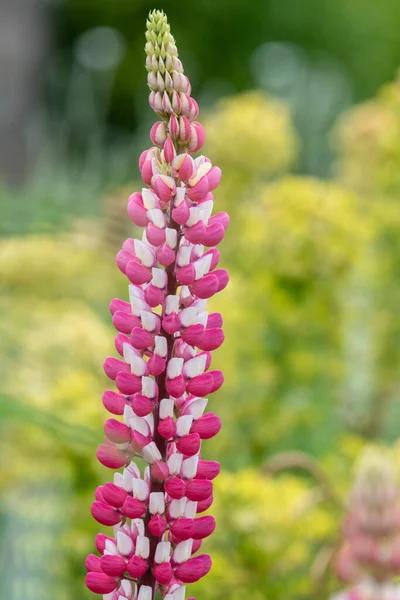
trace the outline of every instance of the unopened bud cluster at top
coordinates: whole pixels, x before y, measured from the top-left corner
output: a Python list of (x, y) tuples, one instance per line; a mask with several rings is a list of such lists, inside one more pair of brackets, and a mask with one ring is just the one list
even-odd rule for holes
[(197, 103), (191, 96), (191, 86), (189, 80), (184, 74), (182, 64), (178, 57), (177, 49), (165, 15), (158, 11), (151, 14), (147, 23), (146, 66), (148, 73), (147, 79), (150, 90), (149, 102), (154, 111), (164, 120), (155, 124), (151, 131), (151, 139), (156, 146), (162, 148), (169, 135), (177, 144), (182, 151), (186, 147), (188, 152), (197, 152), (204, 143), (205, 136), (203, 127), (196, 121), (199, 111)]

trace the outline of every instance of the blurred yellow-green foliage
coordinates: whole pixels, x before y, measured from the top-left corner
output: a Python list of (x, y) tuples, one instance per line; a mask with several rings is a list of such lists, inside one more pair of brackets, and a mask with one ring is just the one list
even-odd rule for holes
[(222, 169), (226, 166), (232, 171), (239, 170), (251, 176), (264, 176), (284, 172), (295, 160), (297, 149), (297, 141), (287, 108), (283, 104), (260, 92), (253, 91), (220, 100), (209, 116), (205, 119), (204, 124), (207, 131), (207, 153), (213, 157), (213, 163), (220, 165)]
[(344, 183), (357, 190), (367, 198), (379, 198), (383, 195), (395, 195), (399, 193), (400, 178), (398, 170), (400, 155), (400, 125), (399, 121), (400, 107), (400, 78), (392, 83), (385, 85), (379, 92), (377, 97), (358, 106), (347, 113), (341, 120), (337, 134), (337, 143), (340, 151), (338, 162), (338, 173), (340, 178)]
[[(224, 313), (226, 340), (214, 363), (225, 371), (226, 383), (209, 406), (223, 417), (223, 429), (218, 437), (205, 445), (205, 456), (221, 460), (223, 470), (215, 485), (216, 534), (203, 545), (215, 558), (211, 575), (194, 587), (198, 599), (272, 600), (317, 598), (311, 568), (322, 549), (335, 543), (340, 509), (318, 497), (315, 480), (296, 471), (274, 476), (263, 474), (261, 468), (277, 451), (298, 449), (309, 452), (320, 462), (338, 493), (344, 497), (351, 479), (352, 463), (371, 437), (391, 444), (398, 436), (400, 340), (400, 276), (400, 215), (398, 200), (400, 125), (398, 83), (382, 90), (376, 99), (345, 114), (338, 130), (338, 176), (327, 181), (291, 173), (299, 147), (287, 106), (256, 91), (221, 100), (205, 120), (208, 132), (207, 153), (224, 168), (223, 182), (216, 195), (216, 206), (231, 213), (232, 223), (222, 247), (222, 264), (231, 272), (231, 284), (211, 307)], [(127, 233), (119, 199), (129, 193), (125, 189), (108, 197), (103, 219), (79, 221), (62, 233), (34, 233), (0, 239), (1, 470), (0, 475), (1, 537), (4, 569), (0, 599), (48, 600), (92, 597), (83, 587), (83, 556), (94, 549), (93, 538), (98, 528), (89, 515), (94, 488), (109, 475), (97, 465), (93, 451), (102, 437), (103, 410), (100, 397), (107, 384), (101, 363), (113, 350), (113, 333), (107, 307), (113, 296), (127, 298), (126, 283), (114, 264), (113, 251)]]

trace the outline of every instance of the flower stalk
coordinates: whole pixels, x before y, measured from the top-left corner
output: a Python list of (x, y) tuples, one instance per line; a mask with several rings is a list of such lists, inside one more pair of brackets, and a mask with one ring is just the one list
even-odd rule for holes
[[(108, 357), (104, 364), (105, 373), (116, 385), (118, 391), (108, 390), (103, 395), (103, 406), (115, 416), (105, 423), (105, 443), (98, 446), (97, 457), (102, 464), (116, 471), (113, 481), (97, 488), (91, 514), (100, 524), (114, 527), (112, 536), (98, 534), (95, 542), (99, 554), (87, 556), (87, 587), (108, 600), (153, 600), (157, 590), (164, 600), (185, 600), (186, 584), (199, 580), (211, 569), (209, 554), (198, 553), (203, 541), (216, 527), (211, 515), (199, 516), (212, 505), (213, 479), (219, 474), (219, 463), (201, 459), (201, 442), (217, 434), (222, 424), (215, 412), (205, 412), (209, 395), (219, 389), (224, 381), (222, 372), (211, 368), (211, 354), (224, 340), (221, 314), (206, 311), (207, 299), (225, 288), (229, 279), (227, 271), (218, 267), (220, 255), (216, 246), (223, 238), (229, 222), (228, 214), (221, 212), (213, 216), (213, 192), (221, 179), (221, 171), (204, 156), (192, 157), (204, 144), (204, 128), (196, 120), (200, 109), (191, 95), (190, 83), (184, 71), (164, 12), (152, 11), (147, 22), (146, 65), (150, 90), (149, 103), (159, 118), (149, 132), (153, 146), (141, 154), (139, 165), (145, 188), (129, 197), (128, 214), (134, 225), (145, 228), (142, 239), (126, 239), (117, 257), (117, 265), (129, 280), (129, 302), (115, 298), (109, 306), (116, 331), (115, 346), (121, 358)], [(143, 470), (139, 465), (143, 461), (148, 464)]]

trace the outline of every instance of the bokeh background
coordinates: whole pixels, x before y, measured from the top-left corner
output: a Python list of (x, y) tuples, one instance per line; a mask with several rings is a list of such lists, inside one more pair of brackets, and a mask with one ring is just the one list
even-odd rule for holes
[[(212, 402), (225, 423), (219, 437), (205, 445), (206, 457), (221, 460), (223, 470), (216, 482), (217, 533), (205, 544), (215, 560), (211, 575), (192, 588), (200, 600), (324, 599), (338, 587), (328, 565), (337, 541), (340, 501), (346, 495), (355, 460), (366, 443), (395, 445), (400, 429), (400, 82), (396, 79), (400, 60), (400, 5), (397, 0), (200, 0), (193, 2), (165, 0), (159, 7), (166, 11), (208, 135), (205, 151), (225, 173), (216, 198), (218, 208), (230, 212), (232, 222), (222, 247), (223, 265), (231, 272), (231, 284), (212, 306), (224, 313), (226, 341), (215, 358), (227, 382)], [(94, 449), (102, 438), (102, 390), (108, 385), (102, 370), (103, 358), (113, 352), (113, 334), (107, 303), (114, 297), (126, 298), (126, 285), (113, 260), (124, 238), (135, 233), (124, 212), (128, 195), (141, 187), (136, 160), (149, 143), (148, 130), (155, 117), (148, 106), (143, 52), (145, 19), (153, 4), (145, 0), (0, 0), (0, 557), (0, 600), (58, 600), (95, 598), (84, 588), (84, 556), (93, 549), (93, 537), (99, 529), (89, 514), (94, 490), (109, 475), (95, 460)], [(308, 469), (280, 469), (306, 460)]]

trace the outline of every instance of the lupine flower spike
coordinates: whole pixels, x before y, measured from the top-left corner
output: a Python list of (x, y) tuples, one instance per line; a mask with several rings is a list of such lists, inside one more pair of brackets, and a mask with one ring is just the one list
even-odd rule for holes
[(368, 449), (362, 457), (350, 499), (350, 507), (343, 524), (343, 534), (344, 540), (337, 556), (336, 569), (338, 577), (351, 585), (346, 591), (336, 595), (332, 600), (400, 600), (400, 586), (392, 581), (400, 575), (400, 496), (394, 460), (384, 451), (376, 449)]
[[(211, 369), (211, 354), (224, 340), (221, 314), (206, 312), (207, 299), (223, 289), (228, 283), (227, 270), (218, 267), (220, 253), (215, 246), (222, 240), (229, 221), (228, 215), (221, 212), (213, 216), (213, 192), (221, 179), (221, 171), (204, 156), (192, 157), (204, 145), (204, 129), (197, 120), (199, 106), (191, 96), (191, 87), (182, 67), (167, 19), (163, 12), (153, 11), (147, 22), (146, 64), (150, 92), (149, 103), (160, 119), (151, 127), (150, 136), (153, 146), (141, 154), (139, 166), (145, 186), (140, 193), (133, 193), (128, 200), (128, 215), (135, 225), (145, 228), (142, 239), (127, 239), (117, 257), (117, 265), (129, 280), (129, 301), (113, 299), (110, 306), (112, 321), (117, 331), (115, 346), (122, 358), (107, 358), (103, 366), (107, 376), (115, 382), (118, 391), (108, 390), (103, 395), (104, 407), (115, 416), (105, 423), (105, 443), (98, 447), (97, 456), (102, 465), (117, 470), (112, 481), (96, 489), (92, 515), (100, 524), (114, 527), (112, 535), (97, 534), (96, 543), (98, 553), (87, 556), (87, 587), (107, 600), (154, 600), (156, 590), (164, 600), (184, 600), (186, 586), (207, 574), (211, 567), (211, 556), (199, 552), (203, 540), (213, 532), (215, 523), (213, 516), (199, 516), (211, 506), (213, 498), (213, 479), (219, 474), (219, 463), (201, 459), (201, 442), (217, 434), (222, 424), (215, 412), (205, 412), (210, 394), (218, 390), (224, 381), (222, 371)], [(148, 464), (142, 472), (134, 457), (142, 459)]]

